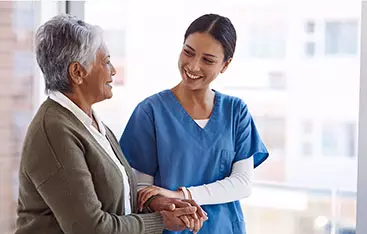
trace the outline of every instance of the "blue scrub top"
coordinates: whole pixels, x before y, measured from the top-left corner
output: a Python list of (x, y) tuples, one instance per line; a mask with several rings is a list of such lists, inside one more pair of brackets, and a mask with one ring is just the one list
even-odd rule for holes
[[(223, 179), (231, 174), (233, 163), (253, 156), (255, 168), (268, 158), (268, 152), (261, 139), (246, 105), (241, 99), (216, 92), (213, 110), (208, 123), (205, 128), (201, 128), (190, 116), (179, 102), (171, 90), (166, 90), (145, 99), (137, 106), (130, 119), (120, 140), (120, 145), (125, 156), (133, 168), (154, 177), (154, 184), (167, 189), (174, 190), (182, 186), (189, 187), (212, 183)], [(245, 224), (240, 203), (236, 201), (223, 204), (201, 206), (208, 214), (209, 219), (204, 224), (199, 234), (245, 234)], [(164, 233), (190, 233), (190, 231), (174, 232), (164, 230)]]

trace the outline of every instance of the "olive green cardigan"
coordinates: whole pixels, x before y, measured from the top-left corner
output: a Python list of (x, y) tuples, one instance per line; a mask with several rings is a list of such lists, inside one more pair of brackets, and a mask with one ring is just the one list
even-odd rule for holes
[[(158, 214), (136, 214), (124, 215), (124, 189), (122, 176), (118, 168), (109, 156), (85, 127), (72, 113), (51, 99), (47, 99), (38, 110), (28, 129), (24, 144), (21, 158), (19, 178), (19, 192), (17, 228), (16, 234), (54, 234), (59, 233), (82, 234), (93, 234), (162, 233), (163, 229), (162, 217)], [(116, 155), (125, 168), (129, 178), (132, 210), (137, 212), (137, 199), (136, 182), (131, 168), (121, 152), (118, 142), (111, 131), (106, 127), (108, 139)]]

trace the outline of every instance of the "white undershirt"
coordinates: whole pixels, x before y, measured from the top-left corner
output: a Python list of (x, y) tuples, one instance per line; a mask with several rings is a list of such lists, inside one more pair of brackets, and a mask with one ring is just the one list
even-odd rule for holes
[(93, 136), (96, 140), (106, 152), (108, 155), (117, 166), (122, 175), (123, 182), (124, 188), (124, 195), (125, 215), (131, 214), (130, 193), (130, 187), (127, 174), (123, 166), (118, 159), (113, 150), (110, 143), (106, 137), (106, 130), (103, 124), (100, 119), (93, 110), (93, 115), (98, 125), (100, 132), (92, 125), (93, 122), (91, 118), (67, 97), (60, 92), (56, 91), (50, 93), (49, 97), (53, 100), (61, 105), (70, 111), (80, 120)]
[(209, 120), (210, 119), (202, 119), (198, 120), (194, 120), (201, 128), (205, 128), (205, 127), (207, 124)]
[[(253, 180), (253, 169), (254, 165), (253, 158), (252, 156), (248, 158), (241, 160), (233, 164), (232, 170), (230, 176), (212, 183), (205, 185), (197, 186), (188, 188), (191, 194), (193, 200), (195, 200), (199, 205), (203, 205), (218, 204), (230, 202), (240, 200), (247, 197), (251, 195), (252, 186)], [(153, 185), (154, 181), (154, 177), (136, 170), (134, 170), (137, 179), (138, 185), (138, 190), (139, 190), (147, 186)], [(209, 120), (205, 119), (206, 120), (194, 120), (201, 128), (205, 128), (205, 127)]]

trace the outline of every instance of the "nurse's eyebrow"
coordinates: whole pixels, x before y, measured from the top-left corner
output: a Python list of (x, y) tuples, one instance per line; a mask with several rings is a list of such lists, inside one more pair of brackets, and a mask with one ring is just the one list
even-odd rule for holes
[[(218, 57), (212, 54), (207, 53), (203, 53), (203, 55), (216, 58)], [(190, 46), (187, 44), (184, 45), (190, 49), (195, 52), (195, 49)]]

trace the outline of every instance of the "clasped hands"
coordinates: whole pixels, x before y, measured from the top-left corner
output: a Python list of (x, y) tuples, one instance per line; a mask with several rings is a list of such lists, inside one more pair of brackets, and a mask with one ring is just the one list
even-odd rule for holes
[(194, 233), (196, 233), (200, 230), (204, 223), (208, 218), (206, 212), (194, 201), (190, 199), (183, 199), (184, 197), (182, 191), (173, 191), (165, 189), (155, 186), (149, 186), (139, 191), (138, 196), (138, 201), (139, 211), (143, 210), (144, 205), (152, 196), (153, 198), (149, 203), (149, 207), (153, 212), (158, 212), (162, 215), (164, 223), (165, 229), (173, 231), (178, 231), (182, 230), (186, 228), (190, 230)]

